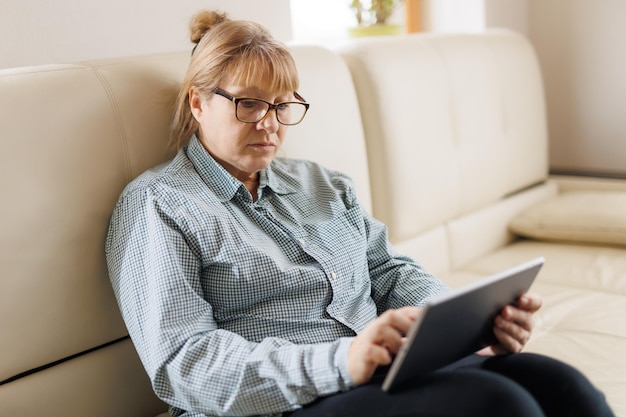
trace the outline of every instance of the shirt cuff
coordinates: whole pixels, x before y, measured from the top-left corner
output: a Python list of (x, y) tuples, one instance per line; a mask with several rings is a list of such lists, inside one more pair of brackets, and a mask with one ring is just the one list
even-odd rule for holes
[(350, 375), (348, 368), (348, 351), (351, 344), (355, 337), (345, 337), (339, 339), (339, 345), (335, 352), (335, 363), (339, 371), (339, 375), (341, 379), (341, 390), (344, 391), (356, 386), (356, 385)]

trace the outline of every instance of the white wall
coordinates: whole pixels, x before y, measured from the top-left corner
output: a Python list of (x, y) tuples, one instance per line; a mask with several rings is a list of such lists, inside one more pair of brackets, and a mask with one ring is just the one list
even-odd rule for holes
[(424, 31), (437, 32), (478, 32), (488, 28), (499, 27), (511, 29), (526, 35), (528, 28), (528, 0), (421, 0), (423, 27)]
[(279, 40), (286, 41), (292, 39), (289, 0), (98, 0), (0, 0), (0, 68), (50, 63), (62, 63), (109, 57), (174, 51), (192, 48), (188, 38), (188, 22), (193, 13), (201, 9), (218, 9), (228, 12), (232, 17), (254, 20), (266, 25)]
[(557, 169), (587, 172), (626, 175), (626, 48), (623, 43), (626, 38), (626, 27), (624, 20), (626, 13), (626, 0), (529, 0), (529, 35), (540, 57), (546, 88), (550, 141), (551, 167)]
[(626, 37), (626, 0), (423, 0), (427, 15), (426, 29), (441, 32), (475, 31), (493, 27), (503, 27), (515, 30), (527, 36), (537, 51), (544, 80), (548, 115), (550, 162), (551, 169), (555, 172), (626, 176), (626, 48), (623, 44)]
[(421, 5), (423, 9), (422, 18), (423, 30), (431, 32), (473, 32), (485, 30), (485, 7), (484, 0), (422, 0)]
[(485, 27), (502, 27), (512, 29), (527, 36), (528, 30), (528, 0), (484, 0), (485, 16)]

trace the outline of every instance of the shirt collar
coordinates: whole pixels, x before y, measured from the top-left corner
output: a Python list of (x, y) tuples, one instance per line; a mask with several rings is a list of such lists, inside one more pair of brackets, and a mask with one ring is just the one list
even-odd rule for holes
[(268, 167), (260, 172), (260, 188), (267, 187), (272, 190), (273, 193), (280, 195), (284, 195), (293, 193), (297, 191), (297, 184), (294, 179), (284, 168), (280, 162), (275, 159)]
[(195, 135), (190, 140), (187, 150), (187, 156), (194, 166), (199, 175), (207, 186), (214, 192), (221, 201), (226, 201), (231, 200), (243, 184), (229, 173), (218, 163), (214, 159), (206, 150)]
[[(212, 189), (221, 201), (230, 201), (237, 193), (241, 187), (245, 187), (242, 182), (234, 177), (209, 154), (200, 142), (195, 134), (190, 140), (187, 150), (187, 156), (204, 182)], [(276, 165), (274, 160), (268, 167), (260, 172), (259, 185), (260, 189), (267, 187), (277, 194), (289, 194), (296, 191), (296, 185), (287, 173)]]

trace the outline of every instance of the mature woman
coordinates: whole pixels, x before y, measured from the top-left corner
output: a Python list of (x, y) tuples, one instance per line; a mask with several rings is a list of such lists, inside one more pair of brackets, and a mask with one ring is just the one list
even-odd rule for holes
[(568, 415), (600, 417), (613, 415), (601, 396), (578, 371), (548, 358), (526, 354), (497, 355), (521, 351), (532, 330), (532, 315), (541, 305), (539, 297), (527, 294), (503, 310), (493, 323), (498, 345), (421, 379), (392, 397), (380, 391), (380, 370), (390, 363), (402, 344), (404, 335), (429, 297), (445, 292), (448, 288), (409, 258), (398, 255), (387, 241), (386, 227), (361, 209), (349, 177), (309, 162), (275, 158), (290, 125), (297, 125), (305, 116), (309, 105), (298, 92), (298, 77), (290, 52), (257, 23), (231, 20), (217, 12), (201, 12), (192, 20), (192, 40), (197, 44), (178, 99), (172, 134), (180, 150), (172, 161), (142, 174), (124, 190), (113, 214), (107, 241), (107, 257), (112, 283), (129, 332), (158, 396), (171, 405), (173, 416), (253, 415), (336, 416), (555, 416)]

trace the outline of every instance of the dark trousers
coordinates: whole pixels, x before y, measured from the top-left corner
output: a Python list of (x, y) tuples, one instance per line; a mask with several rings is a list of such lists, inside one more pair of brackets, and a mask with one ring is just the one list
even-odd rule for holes
[(320, 399), (289, 415), (293, 417), (368, 417), (561, 417), (614, 417), (603, 395), (579, 371), (559, 361), (537, 354), (521, 353), (487, 358), (474, 355), (433, 373), (415, 380), (396, 392), (388, 394), (380, 389), (384, 375), (376, 375), (369, 383), (345, 392)]

